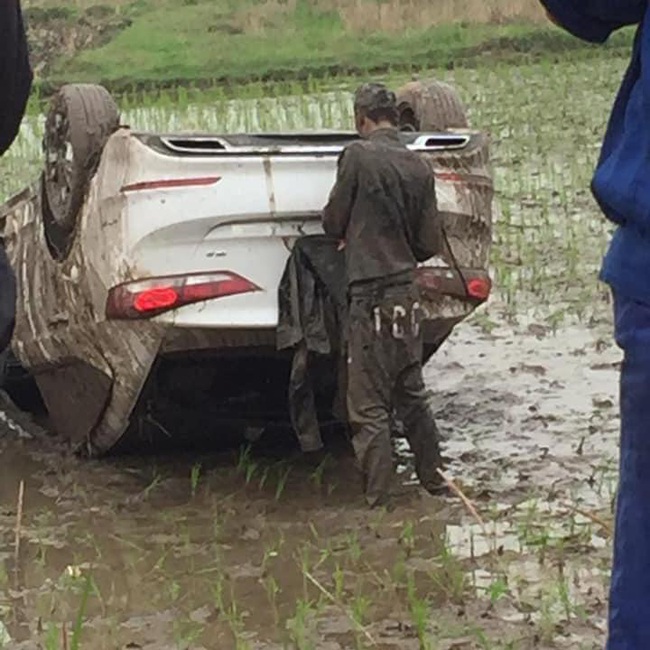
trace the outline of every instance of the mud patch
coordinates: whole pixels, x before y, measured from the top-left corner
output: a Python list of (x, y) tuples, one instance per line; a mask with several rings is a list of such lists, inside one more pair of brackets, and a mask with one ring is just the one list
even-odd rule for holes
[(458, 329), (450, 345), (445, 346), (428, 367), (428, 380), (433, 393), (433, 402), (447, 439), (448, 454), (454, 459), (453, 470), (467, 486), (503, 496), (510, 493), (538, 487), (551, 495), (563, 494), (597, 506), (613, 494), (603, 478), (616, 463), (618, 435), (617, 392), (619, 351), (614, 344), (607, 324), (589, 330), (576, 325), (542, 337), (518, 333), (513, 328), (500, 327), (487, 334), (468, 327)]

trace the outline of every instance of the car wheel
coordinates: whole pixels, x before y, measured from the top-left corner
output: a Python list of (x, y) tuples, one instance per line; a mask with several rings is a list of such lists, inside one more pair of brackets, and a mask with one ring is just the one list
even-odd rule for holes
[(409, 82), (396, 92), (398, 108), (400, 129), (406, 131), (445, 131), (451, 129), (463, 129), (469, 126), (465, 108), (456, 90), (448, 84), (436, 81), (424, 82)]
[(60, 258), (66, 257), (90, 180), (97, 169), (103, 148), (110, 135), (118, 129), (120, 120), (118, 107), (109, 92), (101, 86), (89, 84), (64, 85), (53, 98), (46, 119), (43, 147), (45, 162), (43, 176), (43, 200), (50, 217), (44, 219), (45, 233), (54, 256)]

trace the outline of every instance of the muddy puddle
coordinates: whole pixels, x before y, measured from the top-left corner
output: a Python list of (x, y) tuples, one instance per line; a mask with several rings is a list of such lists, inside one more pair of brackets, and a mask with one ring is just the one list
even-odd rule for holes
[(138, 648), (331, 649), (600, 648), (603, 644), (617, 445), (617, 365), (621, 357), (612, 344), (608, 325), (565, 327), (555, 332), (533, 322), (516, 328), (463, 325), (427, 367), (426, 374), (450, 461), (448, 474), (476, 509), (472, 511), (456, 496), (441, 499), (422, 494), (413, 482), (408, 451), (397, 445), (397, 464), (406, 489), (394, 511), (366, 511), (349, 449), (340, 441), (332, 441), (325, 462), (311, 465), (288, 449), (261, 452), (254, 447), (215, 452), (134, 457), (92, 463), (69, 456), (53, 439), (10, 412), (0, 417), (2, 470), (0, 480), (0, 645), (9, 648)]

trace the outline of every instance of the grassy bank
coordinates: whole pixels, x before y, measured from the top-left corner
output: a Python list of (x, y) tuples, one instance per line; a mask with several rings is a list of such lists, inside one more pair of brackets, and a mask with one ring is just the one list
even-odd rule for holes
[[(490, 1), (364, 0), (141, 0), (98, 3), (88, 0), (66, 5), (52, 0), (34, 0), (26, 5), (32, 30), (52, 29), (69, 35), (66, 42), (74, 44), (77, 31), (85, 31), (91, 23), (101, 37), (102, 24), (111, 25), (108, 35), (89, 42), (87, 36), (77, 38), (79, 47), (64, 47), (39, 81), (46, 86), (68, 81), (99, 81), (114, 90), (141, 87), (288, 79), (426, 69), (475, 65), (489, 59), (521, 61), (542, 57), (559, 57), (570, 50), (573, 56), (588, 56), (595, 50), (549, 25), (535, 0), (494, 0)], [(615, 52), (626, 52), (630, 41), (628, 33), (616, 37), (609, 46)]]

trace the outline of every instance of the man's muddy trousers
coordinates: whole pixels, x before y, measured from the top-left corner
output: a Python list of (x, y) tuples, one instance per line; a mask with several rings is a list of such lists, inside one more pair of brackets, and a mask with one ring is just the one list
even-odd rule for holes
[(415, 458), (417, 476), (426, 490), (434, 491), (441, 483), (437, 469), (441, 466), (438, 433), (428, 402), (422, 375), (422, 338), (420, 329), (421, 315), (417, 289), (409, 283), (403, 285), (383, 287), (373, 289), (352, 287), (350, 293), (349, 334), (348, 342), (347, 405), (354, 449), (364, 477), (366, 498), (370, 506), (381, 505), (388, 498), (393, 475), (391, 424), (393, 409), (403, 422), (406, 435)]
[(615, 294), (615, 329), (617, 343), (625, 353), (621, 373), (620, 399), (621, 417), (620, 468), (615, 526), (614, 557), (611, 582), (608, 650), (638, 650), (650, 647), (650, 305)]

